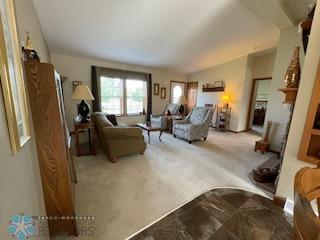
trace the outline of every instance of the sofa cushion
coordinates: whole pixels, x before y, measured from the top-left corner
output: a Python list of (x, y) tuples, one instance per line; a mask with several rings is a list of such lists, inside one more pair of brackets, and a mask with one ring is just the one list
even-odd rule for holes
[(107, 119), (115, 126), (118, 126), (118, 124), (117, 120), (116, 115), (112, 114), (106, 114)]
[(185, 124), (176, 124), (175, 123), (174, 128), (177, 129), (187, 132), (188, 130), (192, 125), (193, 124), (187, 124), (189, 123)]
[(208, 111), (208, 108), (204, 108), (196, 107), (194, 108), (193, 108), (190, 118), (190, 123), (194, 124), (198, 124), (202, 123), (206, 116)]

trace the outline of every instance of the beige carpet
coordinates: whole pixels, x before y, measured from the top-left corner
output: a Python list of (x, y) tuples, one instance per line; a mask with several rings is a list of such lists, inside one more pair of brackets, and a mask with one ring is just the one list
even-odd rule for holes
[(250, 181), (248, 177), (249, 171), (270, 156), (270, 154), (262, 155), (253, 151), (254, 143), (259, 137), (248, 133), (227, 133), (211, 131), (206, 142), (202, 141), (195, 142), (191, 145), (181, 139), (173, 138), (171, 134), (163, 133), (162, 142), (158, 141), (158, 132), (151, 133), (151, 143), (147, 147), (145, 155), (136, 155), (120, 158), (117, 163), (113, 164), (107, 159), (100, 149), (98, 156), (75, 157), (79, 184), (76, 184), (76, 215), (95, 217), (94, 224), (95, 231), (93, 236), (82, 236), (78, 239), (117, 240), (126, 238), (204, 192), (216, 187), (237, 187), (261, 193)]

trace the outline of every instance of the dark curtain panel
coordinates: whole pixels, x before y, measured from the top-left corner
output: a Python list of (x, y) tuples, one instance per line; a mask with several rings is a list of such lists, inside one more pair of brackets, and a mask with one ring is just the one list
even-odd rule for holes
[(126, 75), (126, 71), (125, 71), (118, 69), (109, 68), (101, 67), (95, 67), (99, 69), (100, 75), (100, 76), (104, 76), (112, 78), (116, 78), (125, 79)]
[(100, 87), (100, 80), (99, 82), (100, 76), (100, 72), (98, 67), (94, 66), (92, 66), (91, 69), (92, 92), (93, 96), (95, 99), (92, 104), (93, 106), (93, 112), (101, 112), (101, 104)]
[(150, 120), (150, 116), (152, 113), (152, 74), (148, 74), (147, 87), (147, 104), (146, 121), (149, 122)]

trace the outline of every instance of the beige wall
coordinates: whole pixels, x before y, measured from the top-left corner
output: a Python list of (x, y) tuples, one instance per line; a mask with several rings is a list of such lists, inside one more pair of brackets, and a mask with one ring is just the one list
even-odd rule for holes
[(206, 104), (214, 104), (221, 105), (221, 98), (224, 93), (222, 92), (202, 92), (202, 85), (209, 83), (209, 84), (213, 84), (214, 81), (225, 81), (226, 87), (225, 92), (230, 94), (231, 98), (230, 103), (232, 110), (232, 114), (230, 126), (230, 129), (234, 131), (240, 131), (244, 130), (244, 118), (247, 107), (242, 104), (249, 105), (246, 103), (248, 100), (248, 85), (250, 85), (251, 78), (251, 74), (246, 67), (250, 66), (248, 55), (237, 59), (211, 68), (204, 71), (199, 72), (192, 74), (188, 76), (188, 81), (192, 82), (196, 81), (199, 83), (197, 103), (197, 106), (203, 106)]
[[(66, 116), (69, 128), (73, 131), (73, 119), (77, 112), (76, 107), (77, 102), (72, 99), (72, 81), (81, 81), (86, 84), (91, 88), (91, 65), (106, 67), (137, 71), (151, 73), (153, 83), (160, 83), (160, 87), (167, 87), (167, 99), (160, 99), (160, 96), (153, 96), (153, 113), (156, 114), (161, 113), (164, 109), (165, 105), (169, 103), (170, 83), (171, 80), (178, 81), (187, 81), (186, 75), (176, 73), (159, 69), (148, 68), (144, 67), (125, 64), (108, 61), (103, 61), (99, 60), (75, 57), (56, 54), (51, 54), (51, 60), (57, 71), (62, 75), (68, 77), (68, 80), (63, 85), (66, 108)], [(138, 122), (144, 121), (144, 117), (129, 117), (125, 118), (119, 118), (119, 121), (130, 124), (134, 124)]]
[(50, 62), (50, 54), (46, 42), (44, 38), (38, 17), (32, 0), (14, 0), (15, 4), (16, 11), (16, 15), (18, 26), (18, 33), (21, 42), (26, 40), (26, 33), (28, 30), (34, 49), (37, 51), (40, 58), (41, 62)]
[[(263, 94), (266, 95), (266, 100), (267, 98), (267, 94), (268, 96), (270, 91), (270, 87), (271, 81), (269, 80), (259, 80), (257, 83), (257, 95), (258, 93), (257, 98), (259, 94)], [(265, 100), (264, 98), (263, 100)]]
[[(0, 233), (1, 239), (13, 239), (8, 235), (7, 230), (8, 223), (12, 215), (20, 213), (24, 213), (35, 216), (40, 215), (45, 215), (45, 213), (41, 183), (34, 136), (29, 140), (17, 154), (13, 156), (12, 154), (4, 106), (3, 102), (2, 89), (0, 92), (0, 154), (0, 204)], [(43, 60), (48, 60), (49, 55), (43, 38), (38, 20), (33, 4), (32, 0), (15, 0), (17, 16), (17, 22), (19, 30), (19, 37), (24, 36), (23, 32), (26, 30), (25, 25), (33, 34), (33, 40), (34, 46), (38, 51)]]
[[(301, 46), (302, 43), (300, 34), (298, 34), (298, 28), (294, 26), (281, 32), (275, 60), (274, 67), (272, 75), (273, 78), (270, 87), (270, 93), (267, 111), (266, 114), (265, 128), (266, 130), (267, 121), (272, 121), (275, 123), (270, 138), (271, 144), (271, 148), (274, 150), (280, 151), (281, 149), (282, 138), (284, 134), (289, 117), (290, 113), (289, 108), (282, 104), (281, 104), (284, 100), (284, 95), (277, 89), (285, 87), (283, 82), (285, 74), (293, 55), (294, 47)], [(303, 66), (304, 55), (302, 47), (300, 53), (300, 58), (301, 66)]]
[(253, 57), (252, 74), (253, 78), (257, 78), (272, 77), (274, 65), (275, 58), (276, 52), (275, 50), (274, 52), (266, 54), (261, 56), (255, 57)]
[[(301, 81), (297, 98), (290, 131), (281, 172), (278, 186), (276, 194), (279, 196), (286, 197), (293, 201), (293, 196), (294, 176), (298, 170), (305, 166), (311, 166), (311, 165), (298, 160), (297, 157), (301, 141), (303, 141), (302, 136), (312, 93), (317, 70), (320, 58), (320, 8), (318, 7), (316, 11), (314, 18), (309, 44), (302, 72)], [(320, 6), (320, 0), (318, 0), (318, 6)]]
[(243, 131), (247, 129), (247, 120), (249, 108), (250, 97), (252, 81), (252, 74), (253, 63), (254, 63), (253, 59), (248, 56), (247, 59), (247, 63), (245, 67), (245, 75), (242, 93), (242, 98), (240, 108), (240, 115), (238, 127), (238, 131)]

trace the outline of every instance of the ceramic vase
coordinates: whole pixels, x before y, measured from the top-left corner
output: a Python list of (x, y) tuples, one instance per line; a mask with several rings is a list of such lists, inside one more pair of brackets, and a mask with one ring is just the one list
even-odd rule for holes
[(300, 47), (295, 47), (293, 57), (287, 70), (285, 77), (284, 83), (286, 88), (298, 88), (299, 86), (301, 73), (300, 62), (299, 57)]

